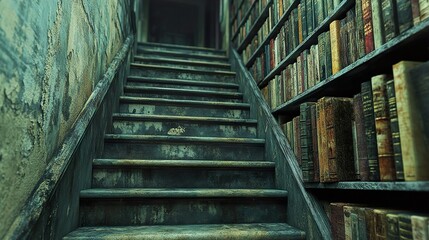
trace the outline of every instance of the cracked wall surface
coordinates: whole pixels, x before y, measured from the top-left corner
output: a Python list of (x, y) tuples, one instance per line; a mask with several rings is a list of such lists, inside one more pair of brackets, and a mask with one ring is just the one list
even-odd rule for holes
[(0, 0), (0, 148), (0, 240), (24, 205), (50, 160), (63, 141), (98, 81), (102, 76), (129, 33), (128, 19), (129, 1), (81, 0), (54, 0), (48, 1), (8, 0)]

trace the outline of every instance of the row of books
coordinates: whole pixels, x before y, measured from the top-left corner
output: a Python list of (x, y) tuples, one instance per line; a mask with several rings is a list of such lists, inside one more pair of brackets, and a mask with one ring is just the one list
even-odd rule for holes
[(331, 225), (332, 235), (333, 239), (344, 239), (348, 240), (357, 239), (361, 240), (380, 239), (389, 239), (420, 240), (429, 239), (428, 228), (429, 216), (424, 214), (395, 209), (375, 208), (362, 205), (346, 203), (331, 203), (328, 214)]
[[(328, 76), (332, 75), (331, 52), (326, 50), (330, 48), (329, 39), (329, 32), (320, 34), (319, 39), (320, 39), (319, 44), (311, 46), (309, 50), (305, 50), (299, 55), (294, 63), (290, 64), (271, 80), (268, 85), (261, 89), (265, 98), (266, 102), (270, 105), (271, 109), (274, 109), (301, 93), (317, 84)], [(254, 76), (261, 77), (257, 71), (252, 68), (250, 71)], [(326, 47), (324, 43), (328, 43)], [(257, 60), (257, 64), (259, 64), (259, 60)]]
[(231, 32), (234, 33), (238, 30), (238, 27), (239, 25), (242, 21), (246, 14), (252, 6), (255, 1), (258, 1), (256, 0), (235, 0), (231, 2), (230, 8), (231, 12), (237, 14), (235, 18), (231, 24)]
[(315, 102), (308, 102), (300, 105), (300, 114), (291, 121), (280, 124), (299, 161), (304, 182), (311, 182), (364, 181), (410, 181), (429, 180), (429, 162), (427, 158), (429, 154), (429, 98), (429, 62), (424, 63), (403, 61), (393, 65), (393, 77), (385, 74), (372, 77), (371, 81), (363, 82), (361, 86), (361, 92), (352, 98), (324, 97)]
[[(376, 14), (371, 10), (371, 6), (379, 1), (357, 0), (355, 6), (347, 12), (346, 17), (340, 20), (335, 20), (330, 23), (328, 34), (326, 32), (317, 36), (317, 41), (316, 45), (319, 65), (319, 74), (315, 76), (317, 81), (322, 80), (337, 72), (376, 49), (389, 40), (425, 19), (429, 16), (429, 7), (423, 4), (418, 5), (418, 1), (411, 1), (407, 9), (411, 13), (411, 7), (417, 8), (418, 16), (414, 17), (414, 21), (409, 21), (405, 23), (396, 19), (395, 21), (388, 21), (379, 29), (372, 23), (377, 21)], [(294, 10), (277, 36), (270, 40), (254, 63), (249, 69), (252, 73), (255, 80), (260, 81), (266, 77), (271, 71), (301, 43), (303, 38), (302, 23), (302, 14), (299, 18), (299, 10), (302, 5), (300, 4), (295, 12)], [(396, 4), (391, 5), (395, 8), (389, 8), (392, 12), (391, 16), (396, 16), (403, 11), (403, 5), (398, 3), (403, 0), (398, 0)], [(394, 29), (399, 29), (393, 34), (387, 34), (389, 25), (386, 23), (392, 23)], [(251, 56), (252, 51), (244, 51), (243, 58), (247, 60)], [(326, 65), (332, 66), (332, 69), (326, 70)], [(311, 47), (303, 51), (311, 51)], [(422, 0), (419, 2), (427, 2), (426, 0)], [(305, 72), (302, 76), (306, 77)], [(386, 2), (394, 2), (390, 0)]]
[(232, 28), (234, 34), (238, 29), (238, 34), (236, 38), (233, 41), (236, 47), (238, 46), (236, 45), (241, 44), (241, 43), (250, 31), (253, 25), (258, 18), (262, 11), (264, 10), (268, 3), (268, 0), (256, 0), (257, 2), (252, 5), (250, 11), (250, 13), (244, 21), (245, 21), (243, 25), (239, 26), (239, 28), (237, 29)]

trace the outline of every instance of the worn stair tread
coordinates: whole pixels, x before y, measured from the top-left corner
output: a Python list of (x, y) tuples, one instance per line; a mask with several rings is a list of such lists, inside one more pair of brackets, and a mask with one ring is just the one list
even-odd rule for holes
[(126, 239), (135, 240), (139, 239), (144, 240), (181, 240), (185, 239), (192, 240), (280, 240), (305, 239), (305, 233), (285, 223), (256, 223), (252, 224), (215, 224), (193, 225), (135, 226), (111, 227), (83, 227), (79, 228), (67, 235), (64, 239), (74, 239), (79, 240), (94, 239), (113, 240)]
[(209, 87), (230, 88), (237, 89), (239, 88), (238, 84), (221, 82), (202, 81), (186, 80), (181, 79), (165, 78), (155, 78), (149, 77), (133, 76), (129, 76), (128, 79), (136, 82), (139, 81), (157, 83), (173, 84), (182, 85), (200, 86)]
[(214, 101), (209, 101), (187, 100), (170, 99), (158, 98), (136, 97), (126, 96), (121, 96), (120, 99), (121, 102), (134, 103), (140, 103), (163, 104), (169, 104), (180, 105), (195, 106), (228, 107), (239, 109), (248, 109), (250, 108), (250, 104), (244, 103), (224, 102)]
[(198, 57), (202, 57), (206, 59), (228, 61), (228, 57), (227, 56), (217, 55), (206, 54), (196, 53), (189, 53), (171, 50), (163, 50), (145, 49), (142, 48), (138, 50), (140, 54), (144, 55), (144, 53), (153, 54), (167, 54), (172, 56), (176, 55), (177, 56), (181, 56)]
[(200, 122), (209, 123), (226, 124), (249, 125), (257, 125), (257, 120), (253, 119), (243, 119), (223, 118), (209, 117), (179, 116), (173, 115), (151, 115), (143, 114), (121, 113), (113, 113), (113, 119), (116, 120), (140, 121), (144, 120), (155, 121), (165, 121), (188, 122)]
[(124, 88), (125, 91), (140, 91), (148, 93), (172, 94), (177, 94), (188, 95), (190, 94), (194, 96), (214, 96), (219, 97), (238, 98), (242, 98), (244, 94), (237, 92), (230, 92), (214, 91), (204, 90), (182, 89), (175, 88), (161, 87), (152, 87), (134, 86), (126, 85)]
[(205, 160), (154, 160), (132, 159), (93, 159), (93, 166), (101, 168), (110, 167), (114, 168), (117, 167), (123, 167), (142, 168), (153, 167), (162, 168), (160, 167), (168, 168), (172, 167), (191, 168), (253, 168), (261, 169), (264, 168), (268, 168), (272, 169), (276, 166), (274, 162), (262, 161), (223, 161), (219, 160), (215, 161)]
[(206, 66), (219, 67), (223, 67), (227, 68), (232, 66), (228, 63), (224, 63), (208, 61), (187, 60), (176, 59), (172, 58), (160, 57), (159, 58), (155, 57), (147, 57), (138, 55), (134, 57), (134, 60), (143, 61), (153, 61), (167, 63), (182, 64), (186, 64), (190, 66), (198, 65), (199, 66)]
[(138, 45), (144, 47), (144, 46), (155, 47), (159, 47), (174, 48), (178, 49), (197, 50), (201, 50), (211, 52), (223, 53), (226, 54), (226, 51), (212, 48), (201, 47), (195, 46), (180, 45), (172, 44), (161, 43), (149, 42), (139, 42)]
[(286, 198), (288, 193), (286, 190), (270, 189), (210, 189), (188, 188), (115, 188), (92, 188), (90, 189), (83, 190), (79, 193), (81, 198), (99, 199), (126, 198)]
[(138, 68), (143, 68), (158, 69), (168, 71), (177, 71), (190, 72), (208, 74), (218, 74), (234, 76), (236, 75), (236, 73), (231, 71), (217, 70), (194, 69), (193, 69), (178, 67), (167, 66), (161, 65), (148, 64), (130, 63), (131, 67)]
[(154, 142), (171, 142), (194, 143), (209, 143), (216, 144), (214, 143), (227, 144), (231, 144), (235, 143), (242, 144), (261, 145), (265, 144), (265, 139), (247, 138), (233, 138), (211, 137), (202, 137), (180, 136), (171, 136), (165, 135), (167, 136), (157, 135), (147, 135), (113, 134), (105, 134), (105, 140), (111, 142), (113, 141), (118, 142), (122, 141), (129, 142), (143, 142), (147, 141)]

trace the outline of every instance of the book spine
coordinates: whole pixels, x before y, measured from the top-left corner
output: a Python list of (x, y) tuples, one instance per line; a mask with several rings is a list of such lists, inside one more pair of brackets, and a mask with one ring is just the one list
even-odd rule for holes
[(383, 28), (382, 16), (381, 11), (381, 5), (380, 0), (371, 0), (372, 17), (373, 27), (374, 41), (374, 45), (375, 49), (377, 49), (382, 45), (385, 43)]
[(386, 42), (389, 41), (399, 34), (399, 30), (397, 21), (396, 10), (396, 0), (381, 0), (382, 15), (383, 27), (384, 27), (385, 39)]
[(295, 155), (298, 161), (298, 165), (302, 168), (301, 155), (300, 134), (300, 117), (298, 116), (294, 118), (293, 117), (293, 122), (294, 148)]
[(387, 210), (381, 209), (375, 209), (374, 212), (374, 221), (375, 235), (375, 239), (377, 239), (381, 240), (386, 239), (387, 233), (387, 217), (386, 219)]
[(321, 100), (325, 99), (323, 98), (318, 101), (316, 105), (317, 121), (317, 135), (318, 147), (319, 169), (319, 176), (320, 182), (325, 182), (325, 175), (327, 175), (327, 173), (325, 174), (326, 170), (327, 160), (327, 141), (326, 136), (325, 119), (324, 102)]
[(409, 0), (397, 0), (397, 14), (398, 18), (399, 32), (401, 33), (409, 29), (413, 26), (413, 18), (411, 5), (411, 1)]
[(336, 152), (337, 152), (336, 146), (335, 125), (334, 115), (335, 113), (335, 105), (334, 98), (326, 97), (323, 99), (325, 107), (324, 109), (325, 113), (325, 128), (327, 144), (327, 150), (328, 148), (327, 154), (326, 169), (325, 182), (335, 182), (339, 180), (338, 177)]
[(373, 101), (376, 131), (377, 147), (379, 166), (380, 176), (380, 180), (385, 181), (392, 181), (396, 179), (395, 165), (393, 156), (393, 152), (391, 138), (390, 123), (388, 115), (388, 109), (386, 91), (386, 83), (388, 79), (388, 75), (379, 75), (371, 78), (373, 79), (371, 81), (372, 85)]
[(399, 236), (401, 240), (413, 240), (412, 223), (411, 219), (411, 215), (407, 214), (399, 214), (398, 220), (399, 228)]
[(344, 204), (342, 203), (331, 203), (330, 206), (330, 216), (331, 230), (333, 239), (342, 240), (346, 239), (345, 238), (345, 217), (343, 207), (344, 209)]
[(309, 117), (307, 114), (307, 108), (309, 107), (307, 103), (304, 103), (300, 105), (300, 129), (299, 127), (300, 133), (301, 154), (302, 174), (304, 183), (305, 182), (311, 182), (311, 178), (309, 168), (309, 152), (311, 151), (310, 146), (311, 143), (308, 135), (309, 130), (308, 129), (307, 120)]
[(362, 101), (364, 117), (364, 121), (366, 140), (369, 171), (369, 180), (374, 181), (378, 181), (380, 178), (378, 159), (377, 147), (377, 143), (375, 129), (375, 124), (373, 106), (372, 92), (371, 85), (371, 81), (366, 82), (362, 83), (361, 88)]
[(375, 218), (374, 209), (370, 208), (365, 208), (365, 214), (366, 230), (366, 234), (369, 240), (376, 239), (375, 226)]
[(302, 13), (302, 9), (301, 4), (298, 4), (297, 10), (298, 24), (298, 37), (299, 43), (302, 43), (304, 38), (303, 35), (303, 24)]
[(374, 49), (374, 35), (373, 30), (372, 17), (371, 0), (362, 0), (362, 9), (364, 28), (365, 48), (365, 53), (367, 54), (373, 51)]
[(356, 0), (355, 8), (356, 14), (356, 20), (355, 18), (356, 26), (356, 40), (357, 44), (358, 58), (362, 58), (365, 54), (365, 37), (364, 24), (362, 8), (362, 0)]
[(420, 21), (420, 11), (419, 0), (411, 0), (411, 5), (413, 21), (413, 25), (417, 25)]
[(308, 32), (308, 28), (307, 13), (306, 0), (305, 0), (301, 2), (301, 8), (302, 20), (303, 38), (305, 40), (309, 34)]
[(313, 16), (313, 5), (312, 0), (306, 0), (306, 11), (307, 17), (306, 15), (307, 23), (307, 32), (309, 36), (313, 31), (314, 27)]
[(354, 95), (354, 117), (356, 128), (356, 158), (359, 171), (359, 177), (361, 181), (369, 181), (369, 170), (367, 154), (367, 150), (365, 130), (364, 121), (364, 115), (363, 111), (362, 98), (361, 94)]
[(358, 219), (358, 238), (356, 239), (368, 240), (367, 230), (366, 228), (367, 226), (365, 212), (365, 208), (363, 207), (358, 207), (354, 209), (358, 210), (357, 211)]
[(420, 21), (422, 21), (428, 18), (429, 16), (429, 1), (427, 0), (419, 0), (419, 7), (420, 17)]
[(387, 223), (387, 239), (397, 239), (399, 240), (399, 228), (398, 215), (393, 213), (391, 213), (386, 215)]
[(429, 218), (426, 216), (411, 216), (412, 229), (413, 239), (416, 240), (425, 240), (429, 239), (428, 226), (428, 220)]
[(332, 68), (332, 74), (334, 74), (340, 71), (341, 69), (341, 48), (340, 27), (340, 21), (338, 20), (334, 20), (330, 25), (330, 34), (331, 48)]
[(325, 33), (324, 40), (325, 50), (325, 54), (324, 54), (326, 58), (325, 62), (326, 66), (326, 73), (327, 77), (331, 76), (333, 74), (332, 71), (332, 61), (331, 46), (330, 31), (326, 32)]
[(404, 176), (402, 159), (401, 146), (399, 132), (398, 118), (397, 116), (396, 101), (394, 85), (394, 81), (391, 80), (386, 83), (386, 89), (388, 100), (389, 108), (389, 112), (391, 132), (392, 140), (393, 152), (395, 164), (396, 176), (396, 180), (404, 180)]
[(317, 126), (317, 120), (316, 103), (312, 104), (310, 108), (311, 114), (311, 134), (313, 146), (312, 151), (313, 149), (312, 157), (314, 158), (310, 159), (313, 161), (313, 180), (314, 182), (318, 182), (320, 181), (319, 168), (318, 148)]

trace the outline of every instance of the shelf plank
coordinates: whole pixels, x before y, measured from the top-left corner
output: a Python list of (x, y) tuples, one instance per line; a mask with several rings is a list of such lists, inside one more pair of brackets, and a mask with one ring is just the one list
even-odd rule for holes
[(418, 181), (414, 182), (348, 182), (326, 183), (304, 183), (305, 189), (336, 189), (353, 190), (376, 191), (403, 191), (412, 192), (416, 191), (423, 192), (429, 192), (429, 181)]
[(288, 113), (297, 112), (300, 104), (309, 101), (313, 99), (317, 99), (327, 94), (326, 91), (329, 89), (336, 89), (336, 86), (346, 81), (351, 82), (356, 80), (361, 82), (366, 79), (363, 77), (364, 73), (367, 75), (372, 75), (376, 70), (391, 67), (391, 62), (386, 60), (387, 56), (409, 45), (413, 47), (414, 40), (422, 37), (426, 37), (429, 43), (429, 19), (424, 21), (398, 36), (383, 45), (379, 48), (368, 54), (335, 74), (320, 82), (283, 104), (274, 109), (272, 112), (275, 115), (282, 113)]
[(250, 30), (247, 35), (243, 40), (237, 49), (237, 50), (240, 54), (244, 49), (250, 42), (263, 24), (265, 20), (268, 16), (269, 12), (269, 8), (270, 8), (273, 1), (271, 1), (273, 0), (269, 1), (255, 22), (250, 29)]
[(255, 4), (260, 0), (255, 0), (249, 8), (243, 17), (243, 19), (241, 19), (241, 21), (238, 26), (237, 29), (232, 38), (231, 41), (235, 41), (234, 40), (238, 35), (240, 31), (240, 29), (247, 20), (248, 16), (250, 16), (250, 14), (252, 10), (255, 6)]
[(281, 28), (285, 22), (289, 17), (292, 11), (293, 10), (297, 7), (300, 1), (301, 0), (295, 0), (284, 13), (280, 19), (270, 32), (262, 43), (255, 51), (247, 62), (245, 67), (249, 68), (253, 63), (262, 51), (267, 43), (278, 34)]
[(269, 82), (272, 79), (283, 70), (290, 64), (294, 62), (301, 52), (308, 48), (313, 44), (317, 42), (317, 37), (322, 33), (328, 30), (331, 22), (347, 12), (355, 2), (354, 0), (343, 0), (331, 14), (326, 18), (322, 22), (303, 42), (299, 45), (284, 59), (266, 76), (263, 80), (258, 83), (259, 88), (265, 87)]
[(230, 22), (230, 26), (232, 24), (237, 17), (238, 15), (238, 13), (243, 4), (246, 0), (241, 0), (241, 1), (238, 5), (237, 9), (233, 17)]

